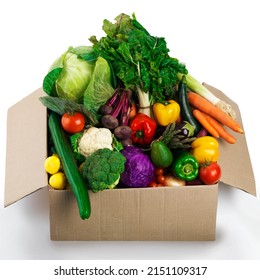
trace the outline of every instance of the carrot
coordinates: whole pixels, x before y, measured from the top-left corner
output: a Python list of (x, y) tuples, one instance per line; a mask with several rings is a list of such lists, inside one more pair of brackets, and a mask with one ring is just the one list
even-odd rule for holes
[(218, 138), (220, 136), (218, 132), (207, 119), (205, 115), (207, 115), (201, 111), (197, 109), (194, 109), (192, 112), (194, 116), (200, 123), (213, 137)]
[(217, 120), (224, 125), (225, 125), (236, 132), (240, 133), (244, 133), (243, 130), (237, 122), (227, 114), (212, 104), (204, 98), (193, 92), (189, 92), (188, 95), (188, 100), (189, 102), (192, 106), (213, 117)]
[(129, 116), (129, 119), (132, 119), (137, 113), (137, 107), (135, 102), (132, 102), (131, 104), (131, 108)]
[(221, 138), (222, 138), (227, 142), (231, 144), (234, 144), (236, 142), (236, 138), (227, 131), (218, 121), (209, 115), (205, 114), (205, 116), (208, 121), (218, 132)]

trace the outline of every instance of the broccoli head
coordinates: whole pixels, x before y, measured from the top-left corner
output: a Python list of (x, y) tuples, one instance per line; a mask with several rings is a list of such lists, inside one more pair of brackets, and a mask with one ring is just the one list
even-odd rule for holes
[(107, 148), (103, 148), (96, 151), (86, 158), (85, 162), (83, 163), (82, 170), (81, 168), (83, 177), (87, 182), (92, 191), (95, 192), (109, 188), (110, 189), (114, 188), (118, 183), (120, 178), (120, 174), (124, 171), (124, 165), (126, 161), (125, 157), (119, 152), (115, 150), (111, 150)]

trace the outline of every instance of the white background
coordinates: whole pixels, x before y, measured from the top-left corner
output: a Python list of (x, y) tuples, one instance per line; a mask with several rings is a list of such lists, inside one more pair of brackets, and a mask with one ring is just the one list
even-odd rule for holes
[[(259, 76), (260, 54), (259, 31), (260, 21), (258, 0), (236, 1), (212, 1), (194, 0), (176, 1), (154, 0), (146, 1), (138, 0), (130, 1), (96, 0), (92, 1), (80, 0), (45, 0), (31, 1), (7, 0), (0, 3), (0, 34), (1, 38), (0, 49), (0, 82), (1, 129), (0, 162), (0, 259), (225, 259), (260, 259), (260, 204), (259, 199), (233, 188), (221, 185), (219, 189), (219, 203), (217, 219), (217, 234), (215, 242), (54, 242), (49, 240), (49, 219), (47, 191), (41, 190), (7, 208), (3, 208), (4, 194), (6, 128), (6, 109), (42, 85), (42, 81), (51, 63), (70, 46), (87, 45), (90, 35), (102, 36), (102, 22), (105, 18), (112, 21), (121, 12), (129, 14), (135, 12), (138, 20), (154, 35), (165, 37), (171, 51), (171, 55), (186, 63), (190, 73), (200, 81), (206, 82), (222, 90), (239, 105), (241, 112), (249, 150), (255, 174), (258, 193), (260, 189), (259, 164)], [(34, 132), (30, 134), (32, 142)], [(17, 141), (23, 136), (17, 135)]]

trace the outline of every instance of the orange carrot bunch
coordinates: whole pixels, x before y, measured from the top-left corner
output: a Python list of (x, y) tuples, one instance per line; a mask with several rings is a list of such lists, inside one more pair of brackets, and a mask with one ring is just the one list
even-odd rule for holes
[(244, 133), (242, 128), (240, 126), (231, 116), (224, 112), (219, 108), (215, 106), (204, 98), (197, 94), (193, 92), (188, 92), (188, 100), (190, 105), (194, 107), (193, 114), (194, 116), (209, 133), (213, 136), (217, 138), (221, 137), (230, 144), (234, 144), (236, 142), (236, 138), (227, 131), (224, 126), (226, 126), (232, 130), (239, 133)]

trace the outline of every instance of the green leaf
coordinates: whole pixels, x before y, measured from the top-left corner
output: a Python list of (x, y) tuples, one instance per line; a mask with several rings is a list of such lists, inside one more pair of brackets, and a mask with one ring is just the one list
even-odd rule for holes
[(43, 105), (47, 107), (48, 109), (57, 113), (58, 114), (62, 115), (67, 112), (72, 113), (76, 112), (80, 112), (85, 115), (88, 124), (93, 125), (97, 125), (99, 116), (95, 113), (90, 110), (89, 110), (82, 104), (77, 103), (74, 101), (64, 98), (49, 96), (43, 96), (45, 97), (40, 97), (39, 99)]
[(130, 63), (134, 63), (135, 64), (133, 60), (133, 58), (131, 52), (129, 48), (129, 44), (125, 42), (124, 42), (120, 44), (117, 51), (120, 53), (126, 62), (132, 64)]
[(122, 143), (118, 141), (116, 137), (115, 137), (113, 133), (113, 140), (112, 145), (113, 149), (119, 152), (122, 150), (123, 150), (124, 147), (123, 147)]
[(97, 52), (95, 52), (93, 48), (89, 46), (80, 46), (72, 49), (70, 49), (70, 53), (76, 54), (78, 57), (79, 58), (83, 59), (83, 60), (91, 62), (96, 60), (98, 56)]
[(149, 93), (149, 99), (151, 103), (162, 100), (169, 96), (178, 82), (177, 73), (182, 73), (187, 74), (187, 70), (184, 64), (180, 63), (178, 59), (172, 58), (169, 54), (166, 41), (163, 37), (152, 36), (136, 19), (135, 14), (131, 17), (125, 14), (121, 14), (115, 18), (115, 24), (105, 19), (103, 29), (108, 36), (102, 37), (99, 41), (93, 40), (96, 51), (111, 64), (115, 74), (124, 84), (126, 88), (131, 88), (135, 93), (137, 88)]
[(81, 138), (83, 134), (83, 132), (79, 132), (79, 133), (74, 134), (70, 136), (70, 141), (71, 145), (74, 155), (75, 159), (80, 163), (83, 163), (85, 161), (85, 157), (78, 152), (78, 143)]
[(109, 21), (105, 19), (103, 22), (103, 24), (102, 28), (109, 37), (114, 37), (117, 32), (117, 26), (112, 23)]
[(111, 84), (111, 74), (110, 67), (107, 61), (101, 57), (99, 57), (96, 62), (95, 67), (93, 72), (89, 83), (84, 93), (84, 104), (85, 108), (98, 114), (99, 109), (101, 105), (105, 104), (109, 98), (113, 95), (114, 91), (114, 89)]
[(43, 89), (48, 95), (52, 95), (53, 89), (54, 86), (56, 81), (60, 75), (62, 70), (63, 69), (59, 67), (59, 68), (52, 69), (45, 77), (43, 81)]
[(78, 55), (78, 57), (86, 61), (94, 61), (98, 58), (98, 54), (93, 51), (92, 52)]

